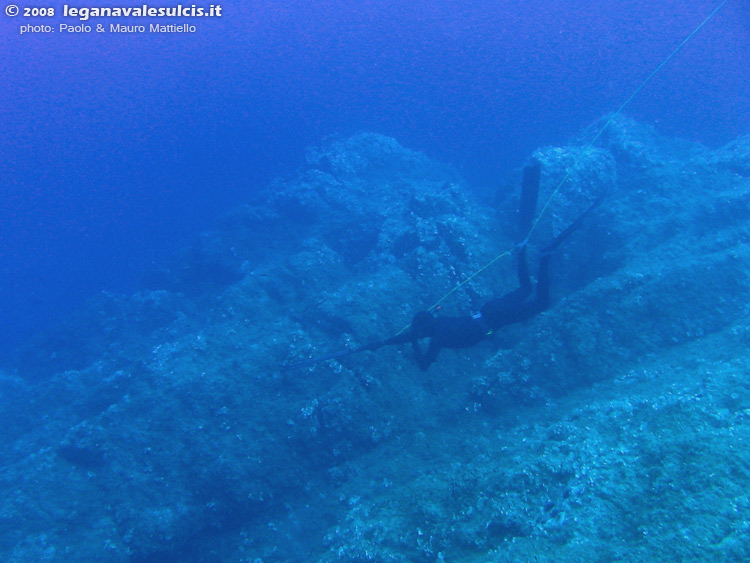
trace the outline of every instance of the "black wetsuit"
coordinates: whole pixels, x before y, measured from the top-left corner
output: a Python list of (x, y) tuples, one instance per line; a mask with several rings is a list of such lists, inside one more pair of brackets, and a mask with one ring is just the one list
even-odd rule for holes
[[(407, 343), (412, 343), (417, 362), (421, 370), (426, 370), (436, 359), (442, 348), (465, 348), (473, 346), (501, 327), (528, 319), (547, 309), (550, 303), (549, 263), (550, 255), (543, 253), (540, 263), (535, 295), (531, 298), (533, 290), (524, 247), (519, 248), (517, 259), (519, 288), (486, 303), (477, 315), (454, 317), (429, 317), (424, 313), (418, 314), (408, 331), (384, 341), (379, 346)], [(419, 339), (430, 338), (427, 351), (423, 352), (419, 344)], [(425, 321), (416, 322), (420, 314)]]
[[(526, 243), (532, 229), (532, 221), (535, 210), (540, 180), (540, 163), (534, 163), (524, 169), (519, 215), (520, 219), (519, 238), (527, 237), (517, 245), (516, 255), (519, 284), (518, 288), (485, 304), (478, 313), (472, 316), (450, 317), (437, 317), (426, 311), (417, 312), (408, 330), (389, 339), (357, 348), (287, 365), (286, 368), (298, 367), (367, 350), (376, 350), (384, 346), (411, 343), (420, 369), (425, 370), (436, 360), (439, 353), (443, 348), (465, 348), (473, 346), (501, 327), (529, 319), (550, 307), (550, 289), (549, 262), (552, 252), (579, 226), (583, 219), (604, 198), (604, 193), (570, 225), (541, 251), (536, 289), (532, 287), (526, 256)], [(420, 340), (430, 338), (426, 353), (420, 346)]]
[[(416, 314), (408, 331), (374, 345), (363, 348), (373, 350), (386, 345), (411, 343), (420, 369), (425, 370), (435, 361), (442, 348), (464, 348), (473, 346), (501, 327), (526, 320), (548, 309), (550, 305), (550, 287), (549, 264), (552, 252), (580, 225), (585, 216), (601, 202), (605, 194), (603, 193), (581, 215), (541, 251), (536, 290), (532, 286), (526, 256), (526, 239), (519, 244), (516, 257), (519, 285), (517, 289), (486, 303), (476, 315), (456, 317), (437, 317), (425, 311)], [(539, 164), (526, 167), (524, 172), (521, 207), (521, 234), (526, 237), (530, 231), (531, 219), (535, 208), (540, 176)], [(423, 352), (418, 341), (426, 338), (430, 339), (427, 351)]]

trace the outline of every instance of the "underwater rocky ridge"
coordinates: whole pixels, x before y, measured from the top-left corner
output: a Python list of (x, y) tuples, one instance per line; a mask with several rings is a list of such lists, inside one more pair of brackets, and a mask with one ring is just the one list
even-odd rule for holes
[[(284, 371), (281, 365), (360, 346), (391, 335), (515, 244), (521, 163), (491, 203), (479, 198), (454, 170), (379, 134), (329, 138), (308, 149), (302, 169), (278, 180), (147, 276), (144, 289), (132, 295), (102, 294), (60, 328), (36, 339), (20, 352), (16, 367), (1, 372), (0, 558), (5, 561), (644, 561), (653, 559), (743, 561), (750, 557), (750, 398), (748, 358), (750, 339), (750, 135), (717, 149), (661, 136), (654, 128), (618, 116), (592, 146), (587, 145), (606, 120), (594, 124), (563, 147), (542, 147), (529, 157), (542, 163), (541, 217), (528, 245), (534, 274), (539, 250), (602, 193), (605, 199), (551, 259), (553, 307), (534, 319), (505, 329), (472, 349), (444, 351), (428, 372), (418, 370), (408, 346), (390, 347)], [(512, 259), (507, 254), (442, 301), (440, 314), (466, 314), (517, 285)]]

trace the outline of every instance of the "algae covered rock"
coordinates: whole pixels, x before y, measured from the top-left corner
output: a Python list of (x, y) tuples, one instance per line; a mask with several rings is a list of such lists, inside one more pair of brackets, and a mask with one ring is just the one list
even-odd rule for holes
[(1, 374), (4, 467), (0, 475), (0, 551), (4, 560), (205, 561), (301, 561), (582, 560), (595, 551), (612, 560), (658, 553), (663, 559), (747, 558), (747, 459), (739, 445), (748, 435), (747, 324), (750, 255), (747, 249), (750, 196), (743, 138), (717, 151), (660, 136), (654, 129), (620, 116), (593, 145), (588, 131), (565, 147), (542, 147), (529, 157), (542, 163), (539, 215), (528, 246), (533, 275), (540, 250), (604, 193), (603, 200), (551, 259), (553, 307), (529, 321), (506, 329), (472, 349), (445, 350), (427, 373), (418, 371), (407, 345), (343, 356), (289, 370), (283, 364), (353, 349), (404, 330), (414, 313), (440, 301), (439, 314), (467, 314), (517, 285), (511, 251), (518, 240), (516, 207), (520, 168), (510, 174), (515, 193), (501, 193), (499, 208), (485, 206), (453, 170), (386, 137), (369, 133), (328, 139), (307, 151), (305, 165), (231, 213), (151, 276), (146, 290), (130, 295), (103, 295), (64, 328), (31, 349), (15, 374)]
[(711, 160), (719, 166), (725, 168), (731, 172), (745, 178), (750, 177), (750, 135), (746, 135), (729, 143), (720, 149)]

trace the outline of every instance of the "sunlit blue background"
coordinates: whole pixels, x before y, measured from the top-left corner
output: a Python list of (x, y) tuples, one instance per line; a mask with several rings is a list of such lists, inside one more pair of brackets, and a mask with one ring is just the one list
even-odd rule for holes
[[(66, 34), (18, 35), (21, 18), (0, 17), (0, 41), (0, 349), (4, 355), (29, 336), (58, 322), (95, 292), (137, 290), (144, 272), (270, 179), (301, 164), (304, 147), (329, 134), (371, 130), (394, 136), (403, 144), (455, 165), (475, 186), (490, 187), (538, 146), (562, 142), (605, 113), (615, 110), (680, 41), (717, 5), (716, 0), (613, 1), (537, 0), (499, 2), (363, 0), (267, 1), (225, 4), (222, 19), (194, 21), (198, 33), (162, 35)], [(627, 114), (656, 126), (661, 132), (719, 145), (750, 131), (750, 7), (740, 0), (730, 0), (718, 14), (628, 107)], [(58, 25), (61, 17), (33, 21)]]

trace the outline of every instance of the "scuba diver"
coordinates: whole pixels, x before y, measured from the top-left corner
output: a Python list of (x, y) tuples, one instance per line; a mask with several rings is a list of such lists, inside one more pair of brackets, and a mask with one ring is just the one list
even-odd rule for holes
[[(519, 212), (520, 218), (520, 236), (524, 238), (516, 245), (515, 254), (519, 284), (518, 288), (488, 302), (476, 314), (457, 317), (447, 317), (437, 316), (428, 311), (417, 312), (407, 330), (390, 338), (358, 348), (288, 365), (284, 368), (299, 367), (367, 350), (374, 351), (385, 346), (411, 343), (418, 366), (423, 371), (428, 369), (443, 348), (459, 349), (473, 346), (486, 338), (501, 327), (529, 319), (550, 307), (550, 287), (549, 262), (553, 252), (581, 223), (586, 215), (601, 202), (603, 195), (596, 199), (583, 213), (540, 252), (538, 275), (535, 290), (532, 286), (526, 255), (526, 248), (535, 212), (539, 189), (541, 165), (536, 162), (524, 168)], [(429, 339), (426, 351), (423, 351), (420, 340)]]

